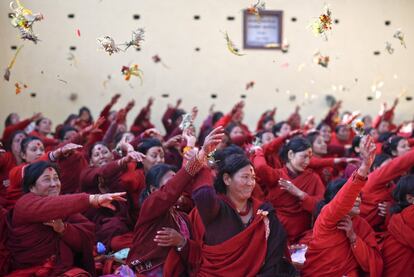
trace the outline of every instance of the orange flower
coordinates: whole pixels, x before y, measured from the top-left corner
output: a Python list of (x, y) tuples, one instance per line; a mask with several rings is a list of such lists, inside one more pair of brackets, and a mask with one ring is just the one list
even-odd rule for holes
[(364, 128), (364, 123), (361, 121), (356, 122), (356, 125), (355, 125), (357, 129), (361, 129)]

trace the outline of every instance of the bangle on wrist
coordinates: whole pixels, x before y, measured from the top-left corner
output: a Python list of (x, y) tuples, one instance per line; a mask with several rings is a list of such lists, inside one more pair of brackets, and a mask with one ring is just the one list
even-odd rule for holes
[(188, 239), (184, 238), (184, 243), (181, 245), (176, 247), (177, 251), (180, 252), (181, 252), (186, 245), (187, 244), (187, 240)]

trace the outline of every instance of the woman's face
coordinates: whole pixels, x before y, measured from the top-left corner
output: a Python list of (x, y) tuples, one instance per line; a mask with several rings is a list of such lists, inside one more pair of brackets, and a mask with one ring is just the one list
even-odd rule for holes
[(236, 126), (231, 130), (230, 134), (230, 138), (233, 139), (237, 137), (244, 136), (244, 133), (241, 127), (240, 126)]
[(323, 125), (320, 130), (320, 133), (326, 143), (330, 142), (331, 138), (331, 128), (327, 125)]
[(89, 121), (90, 119), (90, 114), (87, 110), (83, 110), (80, 115), (80, 119), (84, 121)]
[(402, 139), (398, 142), (397, 146), (396, 151), (393, 151), (393, 155), (395, 152), (395, 156), (399, 156), (403, 155), (409, 151), (410, 151), (410, 148), (407, 140), (406, 139)]
[(20, 119), (18, 114), (16, 113), (12, 113), (10, 118), (11, 120), (11, 124), (13, 125), (19, 123)]
[(313, 143), (312, 146), (313, 153), (314, 153), (317, 155), (323, 155), (327, 154), (327, 145), (322, 136), (320, 135), (319, 134)]
[(52, 122), (47, 118), (43, 118), (39, 123), (37, 127), (38, 131), (43, 134), (49, 134), (51, 132), (51, 128)]
[(13, 137), (11, 148), (13, 154), (19, 154), (21, 151), (21, 141), (27, 136), (23, 133), (19, 133)]
[(270, 132), (266, 132), (262, 134), (262, 144), (265, 144), (271, 142), (274, 138), (274, 137), (273, 133), (269, 131)]
[(296, 172), (302, 172), (306, 169), (309, 164), (311, 156), (312, 156), (312, 150), (310, 147), (309, 149), (299, 152), (294, 153), (291, 149), (288, 153), (289, 162), (288, 162)]
[(380, 134), (385, 133), (389, 131), (389, 125), (390, 125), (388, 121), (383, 121), (385, 120), (381, 121), (379, 125), (378, 126), (378, 131)]
[(42, 142), (39, 140), (32, 140), (27, 145), (25, 153), (22, 153), (22, 158), (28, 163), (30, 163), (36, 160), (42, 156), (45, 152), (44, 146)]
[(289, 124), (285, 123), (284, 123), (281, 128), (278, 134), (278, 136), (287, 136), (291, 131), (291, 126)]
[(350, 135), (350, 131), (348, 127), (347, 126), (343, 126), (341, 127), (340, 127), (337, 133), (337, 138), (342, 141), (347, 141), (349, 139)]
[(377, 129), (373, 128), (372, 128), (369, 133), (369, 135), (374, 139), (372, 140), (377, 141), (379, 136), (379, 133)]
[(164, 186), (168, 181), (176, 175), (176, 173), (174, 171), (170, 170), (168, 171), (167, 171), (161, 179), (159, 184), (159, 188), (155, 188), (157, 187), (151, 185), (150, 190), (151, 194), (152, 193), (156, 191), (160, 188)]
[(275, 124), (273, 120), (269, 120), (264, 124), (263, 128), (264, 126), (264, 130), (271, 132), (274, 125)]
[(98, 144), (93, 147), (90, 162), (93, 167), (100, 167), (110, 162), (114, 159), (112, 152), (109, 150), (107, 146), (100, 144)]
[(77, 132), (74, 130), (70, 130), (66, 132), (64, 136), (63, 141), (66, 142), (70, 140), (76, 136)]
[(145, 155), (146, 155), (145, 159), (143, 161), (144, 171), (147, 172), (153, 166), (157, 164), (164, 163), (164, 151), (162, 147), (158, 146), (154, 146), (149, 149)]
[(256, 183), (256, 178), (254, 170), (250, 164), (238, 170), (233, 176), (226, 174), (222, 177), (224, 181), (227, 186), (227, 194), (230, 198), (237, 199), (242, 201), (246, 200), (250, 198)]
[(40, 196), (55, 196), (60, 194), (61, 185), (59, 177), (57, 173), (54, 168), (46, 168), (40, 177), (37, 179), (35, 185), (29, 190), (33, 193)]

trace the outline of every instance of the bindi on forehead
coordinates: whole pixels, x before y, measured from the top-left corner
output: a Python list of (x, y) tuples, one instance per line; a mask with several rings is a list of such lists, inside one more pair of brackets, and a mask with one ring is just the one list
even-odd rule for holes
[(48, 170), (47, 171), (50, 173), (54, 172), (52, 171), (54, 170), (50, 167), (46, 169)]
[(37, 147), (41, 147), (43, 145), (39, 142), (35, 142), (37, 143), (35, 144)]

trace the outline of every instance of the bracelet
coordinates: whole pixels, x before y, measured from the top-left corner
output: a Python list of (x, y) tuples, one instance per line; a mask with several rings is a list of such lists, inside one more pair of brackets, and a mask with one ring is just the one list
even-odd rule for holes
[(180, 252), (183, 250), (187, 243), (187, 238), (184, 238), (184, 242), (183, 245), (179, 246), (176, 247), (177, 251)]
[(185, 168), (186, 171), (189, 175), (194, 176), (200, 171), (203, 166), (203, 163), (198, 159), (197, 154), (196, 156), (192, 158), (189, 162), (186, 163)]

